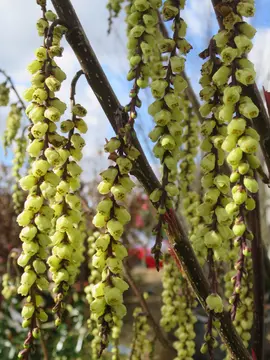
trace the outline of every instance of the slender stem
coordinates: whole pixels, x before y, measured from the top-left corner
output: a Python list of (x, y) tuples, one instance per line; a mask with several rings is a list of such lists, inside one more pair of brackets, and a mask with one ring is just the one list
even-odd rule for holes
[(154, 331), (161, 344), (165, 347), (173, 351), (175, 351), (171, 345), (168, 341), (164, 336), (160, 327), (156, 322), (152, 314), (151, 313), (147, 303), (137, 286), (137, 285), (132, 276), (129, 268), (127, 264), (125, 264), (124, 267), (125, 271), (125, 275), (131, 288), (138, 300), (144, 313), (146, 313), (148, 319), (151, 324)]
[(264, 266), (263, 247), (261, 235), (260, 208), (259, 198), (258, 194), (254, 194), (254, 199), (256, 203), (257, 215), (252, 214), (251, 213), (249, 217), (251, 230), (254, 236), (252, 243), (252, 254), (253, 276), (253, 285), (254, 307), (254, 318), (253, 339), (253, 343), (252, 347), (256, 355), (258, 360), (264, 360), (264, 291), (265, 293), (264, 284)]
[(67, 28), (68, 28), (67, 23), (60, 19), (56, 19), (56, 20), (52, 22), (48, 30), (47, 37), (49, 40), (49, 45), (47, 46), (51, 46), (51, 45), (53, 38), (53, 32), (56, 26), (61, 25)]
[(84, 74), (83, 70), (79, 70), (79, 72), (78, 70), (72, 80), (71, 85), (70, 96), (71, 102), (75, 103), (76, 87), (78, 81), (80, 77)]
[[(88, 81), (113, 128), (117, 133), (117, 124), (114, 116), (121, 110), (123, 118), (127, 121), (127, 114), (123, 112), (122, 108), (106, 77), (86, 36), (70, 0), (51, 0), (59, 17), (65, 21), (69, 26), (69, 30), (66, 35), (68, 41), (78, 59)], [(205, 310), (207, 312), (206, 300), (207, 296), (211, 293), (208, 282), (198, 261), (182, 225), (172, 210), (165, 214), (168, 225), (168, 236), (170, 241), (197, 296)], [(223, 312), (215, 315), (220, 321), (221, 325), (219, 331), (223, 340), (227, 345), (234, 357), (240, 360), (251, 360), (251, 356), (236, 331), (232, 323), (228, 312)], [(141, 153), (138, 159), (135, 163), (132, 173), (142, 184), (148, 193), (161, 186), (147, 160), (136, 135), (134, 129), (132, 132), (132, 143)]]
[(6, 78), (6, 79), (9, 83), (12, 89), (16, 95), (24, 111), (26, 110), (26, 107), (17, 90), (10, 76), (8, 76), (4, 70), (0, 69), (0, 73), (2, 73)]

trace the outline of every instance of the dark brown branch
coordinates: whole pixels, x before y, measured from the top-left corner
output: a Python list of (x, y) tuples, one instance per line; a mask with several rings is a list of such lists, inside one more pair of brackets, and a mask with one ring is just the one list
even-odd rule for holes
[[(66, 36), (69, 43), (78, 59), (85, 74), (87, 81), (94, 92), (114, 130), (117, 131), (117, 125), (115, 119), (116, 114), (122, 111), (123, 117), (127, 118), (127, 114), (123, 112), (122, 108), (111, 87), (105, 75), (87, 38), (70, 1), (71, 0), (51, 0), (59, 17), (68, 24), (69, 30)], [(206, 299), (210, 292), (209, 285), (200, 266), (185, 232), (182, 225), (173, 212), (166, 216), (168, 227), (168, 234), (171, 244), (175, 246), (175, 251), (182, 265), (197, 296), (205, 310), (207, 311), (206, 303)], [(234, 357), (241, 360), (250, 360), (251, 357), (237, 333), (227, 312), (224, 312), (220, 314), (216, 314), (221, 323), (220, 330), (219, 330), (223, 340), (227, 345)], [(133, 173), (142, 184), (147, 192), (150, 193), (160, 185), (144, 154), (136, 135), (135, 131), (132, 131), (132, 143), (142, 153), (136, 162)]]
[(249, 221), (250, 229), (254, 236), (252, 243), (252, 252), (253, 274), (253, 285), (254, 307), (254, 316), (253, 339), (253, 343), (252, 347), (257, 357), (257, 359), (262, 360), (264, 359), (264, 276), (263, 245), (261, 237), (260, 207), (259, 197), (258, 194), (254, 194), (254, 199), (256, 203), (256, 214), (250, 213), (249, 216)]
[(149, 308), (147, 303), (144, 298), (137, 286), (131, 274), (128, 264), (125, 264), (124, 267), (125, 271), (125, 275), (129, 284), (138, 300), (143, 311), (146, 315), (157, 337), (162, 345), (167, 348), (175, 352), (175, 351), (163, 334), (161, 329), (159, 325), (156, 322)]
[(26, 110), (26, 107), (17, 90), (10, 76), (8, 76), (4, 70), (0, 69), (0, 73), (4, 74), (3, 75), (9, 83), (10, 85), (10, 86), (14, 92), (18, 99), (18, 101), (21, 105), (24, 111)]
[[(268, 170), (268, 174), (270, 174), (270, 121), (265, 107), (261, 96), (256, 83), (246, 87), (244, 93), (251, 98), (254, 103), (260, 110), (258, 118), (253, 119), (253, 126), (260, 135), (260, 144), (266, 165)], [(222, 4), (222, 0), (212, 0), (212, 2), (220, 29), (224, 29), (223, 22), (223, 18), (221, 14), (218, 9), (220, 4)]]
[(84, 74), (82, 70), (78, 70), (80, 71), (77, 71), (71, 82), (70, 99), (72, 103), (75, 103), (76, 87), (78, 81), (80, 77)]

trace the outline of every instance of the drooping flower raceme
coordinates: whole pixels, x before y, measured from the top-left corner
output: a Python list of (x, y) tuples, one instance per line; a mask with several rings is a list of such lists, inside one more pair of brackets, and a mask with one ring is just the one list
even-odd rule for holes
[(126, 110), (129, 111), (129, 125), (133, 126), (134, 120), (137, 115), (136, 108), (141, 107), (141, 101), (139, 98), (139, 92), (141, 88), (143, 89), (148, 86), (148, 79), (150, 72), (149, 64), (150, 58), (153, 55), (155, 46), (155, 35), (156, 37), (158, 19), (157, 8), (159, 1), (152, 1), (148, 0), (142, 1), (135, 0), (131, 5), (126, 7), (127, 13), (127, 17), (126, 21), (128, 25), (127, 34), (128, 32), (128, 57), (130, 65), (130, 69), (126, 79), (134, 82), (132, 90), (130, 92), (130, 103), (126, 106)]
[(165, 331), (168, 332), (174, 329), (174, 334), (177, 339), (173, 344), (173, 346), (177, 352), (176, 360), (192, 359), (195, 352), (195, 344), (194, 340), (196, 335), (194, 329), (194, 325), (196, 321), (196, 317), (192, 313), (192, 308), (196, 307), (197, 303), (187, 281), (181, 273), (174, 260), (173, 257), (167, 254), (165, 258), (162, 277), (163, 289), (162, 296), (163, 304), (161, 310), (162, 317), (160, 322)]
[(97, 212), (93, 220), (94, 226), (104, 230), (95, 242), (96, 252), (92, 259), (93, 266), (100, 271), (102, 280), (94, 286), (92, 294), (95, 299), (90, 306), (92, 316), (99, 324), (101, 343), (101, 352), (107, 345), (109, 336), (117, 318), (117, 322), (125, 316), (126, 312), (126, 308), (123, 303), (123, 292), (127, 290), (128, 285), (123, 279), (123, 260), (127, 255), (127, 251), (124, 245), (120, 241), (122, 235), (124, 231), (124, 227), (130, 220), (130, 215), (125, 206), (121, 204), (134, 186), (134, 182), (130, 179), (129, 174), (132, 168), (132, 162), (138, 155), (137, 151), (132, 151), (132, 147), (126, 147), (122, 138), (114, 137), (104, 147), (106, 152), (110, 153), (110, 158), (115, 162), (115, 166), (111, 166), (100, 174), (103, 179), (98, 186), (99, 193), (104, 196), (103, 200), (97, 205)]
[[(87, 254), (89, 258), (88, 266), (90, 274), (89, 273), (88, 281), (89, 285), (85, 287), (86, 298), (90, 306), (94, 299), (93, 294), (92, 296), (92, 291), (97, 283), (101, 281), (101, 274), (93, 265), (92, 261), (97, 250), (95, 248), (95, 242), (100, 235), (100, 232), (95, 231), (87, 237), (87, 245), (88, 249)], [(93, 360), (97, 360), (99, 352), (100, 346), (100, 341), (98, 325), (97, 320), (92, 319), (90, 310), (90, 317), (88, 320), (88, 326), (89, 330), (93, 336), (93, 338), (91, 341), (91, 357)]]
[[(242, 339), (246, 348), (249, 346), (249, 341), (251, 338), (251, 332), (253, 324), (254, 311), (253, 292), (252, 265), (252, 261), (250, 257), (247, 257), (245, 265), (245, 272), (241, 281), (240, 302), (237, 308), (234, 321), (233, 322), (235, 326), (236, 330)], [(225, 296), (229, 302), (229, 310), (234, 305), (232, 295), (234, 293), (235, 285), (237, 279), (237, 275), (234, 268), (233, 268), (224, 275), (225, 288)], [(238, 255), (238, 247), (233, 247), (231, 251), (232, 252), (231, 257), (233, 263), (237, 261)], [(228, 351), (226, 359), (227, 360), (231, 359), (231, 355)], [(222, 344), (222, 349), (226, 351), (226, 346)]]
[(123, 4), (124, 0), (108, 0), (107, 4), (106, 6), (109, 12), (108, 25), (108, 34), (109, 32), (110, 34), (113, 21), (112, 19), (117, 17), (118, 16), (120, 12), (122, 7), (122, 2)]
[(7, 85), (7, 83), (6, 81), (2, 83), (0, 83), (0, 106), (7, 106), (9, 102), (9, 99), (10, 89)]
[(216, 43), (221, 59), (221, 69), (230, 72), (231, 77), (226, 79), (223, 83), (224, 89), (223, 91), (222, 104), (218, 113), (219, 120), (228, 122), (227, 135), (222, 145), (222, 149), (227, 152), (227, 162), (232, 169), (230, 180), (233, 185), (232, 190), (232, 201), (226, 206), (226, 210), (229, 215), (234, 217), (234, 221), (232, 225), (232, 230), (235, 238), (234, 245), (239, 248), (239, 256), (235, 266), (237, 273), (234, 290), (231, 298), (232, 308), (231, 310), (233, 319), (236, 314), (237, 308), (240, 303), (241, 285), (242, 280), (245, 270), (246, 258), (250, 253), (250, 241), (253, 237), (247, 226), (246, 213), (253, 210), (256, 205), (252, 195), (258, 191), (258, 184), (255, 175), (256, 169), (260, 167), (260, 162), (256, 155), (260, 138), (256, 130), (252, 128), (252, 120), (258, 117), (259, 110), (250, 97), (247, 96), (247, 86), (255, 83), (255, 72), (253, 64), (246, 57), (252, 48), (252, 39), (257, 31), (253, 27), (242, 19), (242, 16), (250, 17), (254, 15), (254, 1), (247, 3), (243, 2), (239, 2), (236, 8), (228, 3), (228, 15), (223, 19), (224, 29), (215, 36)]
[(11, 108), (6, 121), (6, 129), (4, 133), (4, 146), (5, 148), (9, 147), (16, 136), (21, 124), (22, 110), (17, 104), (10, 104)]
[(229, 201), (230, 180), (228, 176), (224, 174), (223, 167), (225, 155), (222, 145), (226, 135), (226, 121), (221, 121), (219, 117), (220, 105), (220, 98), (223, 94), (223, 85), (227, 80), (231, 73), (230, 69), (224, 69), (218, 56), (216, 46), (214, 40), (212, 39), (206, 52), (203, 52), (203, 58), (210, 58), (202, 65), (200, 83), (203, 89), (200, 92), (200, 97), (204, 102), (200, 108), (200, 112), (204, 120), (201, 126), (201, 133), (203, 137), (201, 148), (205, 153), (201, 161), (201, 170), (203, 175), (201, 183), (204, 190), (203, 201), (197, 211), (199, 216), (203, 217), (203, 223), (195, 235), (192, 240), (194, 246), (200, 249), (202, 244), (207, 248), (207, 254), (203, 260), (207, 261), (209, 272), (208, 276), (212, 293), (207, 297), (206, 302), (209, 310), (209, 314), (205, 337), (206, 340), (201, 349), (203, 353), (208, 351), (210, 356), (213, 357), (213, 350), (217, 345), (215, 338), (215, 330), (213, 327), (214, 314), (223, 311), (223, 303), (221, 298), (218, 294), (218, 283), (216, 266), (216, 262), (221, 260), (226, 261), (228, 257), (229, 250), (231, 245), (230, 240), (233, 236), (230, 226), (233, 220), (232, 215), (227, 213), (225, 208)]
[(189, 237), (191, 241), (198, 260), (203, 264), (205, 262), (206, 254), (206, 248), (201, 237), (201, 228), (204, 227), (201, 216), (198, 215), (197, 210), (200, 203), (200, 194), (192, 189), (192, 184), (195, 178), (197, 169), (195, 159), (198, 151), (199, 139), (199, 134), (198, 117), (194, 114), (190, 103), (186, 97), (183, 99), (183, 119), (181, 124), (183, 131), (182, 136), (182, 144), (180, 152), (180, 170), (178, 175), (179, 193), (176, 205), (179, 206), (179, 201), (182, 206), (184, 216), (189, 226)]
[[(28, 297), (22, 311), (23, 327), (31, 327), (25, 342), (26, 348), (20, 352), (19, 357), (24, 358), (28, 356), (33, 338), (37, 337), (39, 332), (38, 322), (47, 320), (47, 315), (42, 307), (42, 297), (37, 292), (47, 290), (49, 284), (46, 276), (47, 266), (46, 268), (47, 249), (50, 242), (49, 234), (52, 226), (53, 210), (48, 205), (48, 189), (54, 191), (60, 180), (58, 176), (50, 171), (51, 165), (46, 156), (51, 145), (55, 146), (62, 141), (62, 137), (56, 133), (56, 123), (64, 111), (65, 105), (55, 97), (54, 93), (59, 90), (65, 75), (53, 60), (54, 56), (52, 40), (47, 37), (47, 31), (49, 24), (44, 13), (45, 5), (42, 6), (43, 18), (38, 21), (37, 25), (41, 23), (44, 25), (43, 32), (38, 25), (38, 31), (47, 47), (42, 46), (35, 51), (35, 60), (27, 67), (32, 76), (32, 86), (24, 94), (27, 101), (32, 101), (25, 111), (31, 122), (29, 136), (31, 141), (27, 148), (28, 155), (33, 159), (28, 175), (20, 179), (20, 185), (28, 194), (22, 213), (18, 216), (17, 221), (22, 228), (20, 235), (23, 250), (18, 260), (18, 264), (24, 268), (18, 293)], [(58, 33), (63, 35), (63, 29)]]
[(151, 348), (151, 344), (149, 340), (149, 333), (150, 327), (147, 321), (147, 317), (140, 307), (136, 307), (133, 312), (133, 337), (132, 341), (131, 348), (130, 360), (136, 360), (144, 357), (150, 354)]
[(184, 6), (184, 1), (178, 1), (174, 4), (169, 1), (164, 1), (162, 12), (165, 21), (173, 20), (173, 38), (164, 39), (158, 44), (160, 52), (168, 54), (169, 60), (165, 76), (166, 77), (154, 80), (151, 84), (152, 95), (156, 100), (150, 106), (148, 110), (149, 114), (153, 117), (156, 124), (155, 128), (150, 132), (149, 136), (152, 141), (156, 143), (153, 149), (154, 155), (159, 158), (162, 165), (162, 185), (161, 189), (155, 189), (150, 196), (151, 201), (158, 204), (159, 221), (155, 229), (157, 235), (155, 244), (152, 250), (155, 255), (156, 262), (158, 268), (158, 260), (160, 255), (162, 236), (161, 232), (164, 222), (164, 215), (167, 209), (171, 208), (172, 204), (172, 198), (177, 195), (179, 191), (175, 183), (177, 176), (177, 164), (180, 156), (179, 147), (181, 143), (181, 135), (182, 133), (181, 122), (183, 118), (181, 99), (179, 96), (188, 85), (181, 75), (185, 65), (185, 56), (192, 47), (184, 38), (186, 29), (186, 24), (180, 17), (180, 11)]
[(20, 171), (24, 163), (26, 154), (26, 149), (27, 143), (26, 139), (22, 136), (22, 137), (16, 139), (16, 147), (14, 152), (14, 156), (12, 170), (12, 174), (15, 181), (13, 188), (12, 198), (13, 202), (14, 209), (16, 214), (20, 213), (22, 210), (24, 195), (22, 189), (20, 188), (19, 181), (21, 178)]
[(211, 58), (204, 63), (201, 72), (202, 76), (200, 82), (203, 87), (200, 93), (201, 98), (205, 101), (200, 108), (201, 115), (206, 118), (201, 127), (201, 132), (203, 139), (201, 146), (202, 150), (206, 153), (201, 162), (201, 170), (203, 174), (201, 181), (204, 191), (203, 202), (198, 209), (198, 214), (204, 218), (205, 225), (202, 230), (204, 244), (207, 248), (212, 250), (216, 260), (226, 259), (227, 250), (229, 247), (229, 241), (233, 235), (230, 226), (232, 222), (232, 215), (227, 213), (225, 208), (229, 200), (228, 196), (230, 188), (230, 181), (228, 176), (223, 173), (222, 168), (225, 158), (225, 154), (222, 148), (222, 144), (226, 135), (226, 126), (219, 120), (218, 111), (220, 107), (219, 102), (219, 98), (222, 93), (222, 88), (215, 80), (221, 68), (219, 59), (215, 53), (215, 48), (212, 41), (210, 42)]
[(81, 207), (81, 200), (77, 193), (80, 187), (80, 177), (82, 170), (78, 163), (82, 156), (82, 152), (85, 142), (79, 133), (86, 133), (88, 127), (82, 117), (86, 116), (87, 112), (85, 108), (79, 104), (76, 104), (73, 95), (71, 111), (73, 119), (62, 121), (60, 125), (61, 131), (68, 134), (68, 138), (56, 149), (49, 149), (45, 151), (45, 155), (49, 163), (53, 166), (54, 172), (61, 179), (56, 188), (56, 192), (51, 200), (54, 211), (55, 223), (55, 233), (51, 236), (52, 244), (52, 255), (48, 260), (53, 280), (55, 284), (54, 292), (56, 293), (55, 300), (56, 304), (53, 311), (57, 313), (58, 318), (57, 323), (59, 323), (61, 318), (63, 299), (71, 285), (74, 283), (81, 264), (84, 258), (83, 253), (84, 229), (80, 229), (80, 224), (83, 219)]

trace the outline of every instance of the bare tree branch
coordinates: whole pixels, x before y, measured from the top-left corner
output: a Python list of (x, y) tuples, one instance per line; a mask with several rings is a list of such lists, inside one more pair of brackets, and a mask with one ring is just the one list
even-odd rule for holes
[(10, 76), (8, 76), (4, 70), (0, 69), (0, 73), (2, 73), (2, 74), (6, 79), (9, 82), (10, 86), (14, 92), (18, 99), (18, 101), (21, 105), (23, 110), (25, 111), (26, 109), (26, 107), (15, 86)]

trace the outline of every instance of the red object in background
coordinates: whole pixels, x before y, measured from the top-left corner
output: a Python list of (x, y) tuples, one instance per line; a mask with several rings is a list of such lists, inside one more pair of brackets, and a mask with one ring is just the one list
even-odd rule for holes
[(257, 360), (257, 357), (253, 349), (251, 349), (252, 351), (252, 358), (253, 360)]
[(270, 115), (270, 92), (265, 90), (265, 89), (263, 86), (263, 90), (267, 106), (269, 115)]
[[(147, 268), (154, 268), (156, 267), (154, 258), (152, 254), (150, 249), (141, 247), (139, 247), (137, 248), (129, 249), (128, 252), (129, 256), (132, 256), (140, 260), (140, 262), (145, 264)], [(162, 267), (162, 263), (160, 260), (160, 267)]]
[(147, 211), (149, 208), (149, 199), (147, 195), (143, 194), (139, 194), (137, 197), (137, 202), (141, 205), (141, 209), (145, 211)]
[(144, 221), (141, 215), (140, 214), (136, 214), (135, 219), (135, 224), (136, 228), (140, 228), (140, 229), (144, 227)]

